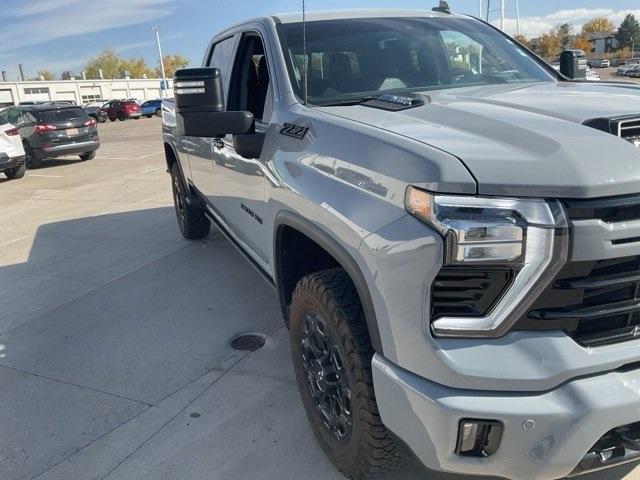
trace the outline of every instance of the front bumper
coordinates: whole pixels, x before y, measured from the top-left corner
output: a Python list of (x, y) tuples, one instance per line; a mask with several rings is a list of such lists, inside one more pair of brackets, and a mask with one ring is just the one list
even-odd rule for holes
[[(604, 434), (617, 427), (640, 421), (640, 370), (620, 371), (572, 380), (552, 390), (539, 393), (482, 391), (450, 388), (427, 380), (400, 368), (376, 353), (373, 360), (374, 385), (382, 422), (408, 445), (428, 468), (448, 472), (471, 475), (494, 476), (517, 480), (555, 480), (572, 474), (591, 448)], [(500, 447), (495, 455), (485, 458), (462, 457), (455, 454), (459, 422), (467, 418), (499, 420), (504, 426), (504, 433)]]
[(21, 165), (26, 161), (24, 155), (17, 156), (11, 157), (4, 153), (0, 153), (0, 171), (11, 169), (17, 167)]
[(41, 150), (42, 157), (47, 158), (57, 157), (61, 156), (81, 154), (87, 152), (98, 150), (101, 142), (97, 141), (88, 141), (62, 144), (49, 147), (43, 147)]

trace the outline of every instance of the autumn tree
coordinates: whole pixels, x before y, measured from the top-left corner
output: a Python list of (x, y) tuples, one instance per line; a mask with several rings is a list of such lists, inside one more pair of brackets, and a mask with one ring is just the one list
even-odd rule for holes
[(620, 26), (616, 37), (621, 47), (632, 47), (635, 41), (636, 48), (640, 43), (640, 23), (633, 14), (628, 14)]
[(615, 30), (615, 26), (611, 20), (606, 17), (595, 17), (587, 22), (583, 25), (581, 30), (581, 34), (585, 36), (589, 34), (595, 33), (606, 32), (611, 32)]
[(110, 49), (105, 49), (97, 55), (89, 59), (86, 64), (84, 69), (88, 78), (100, 78), (100, 70), (102, 70), (103, 77), (108, 79), (115, 78), (122, 78), (126, 70), (134, 78), (151, 77), (155, 76), (154, 71), (148, 67), (144, 58), (124, 58), (114, 50)]
[(561, 37), (559, 34), (559, 28), (555, 28), (547, 33), (542, 34), (539, 42), (538, 53), (543, 57), (549, 58), (554, 57), (559, 55), (562, 47), (561, 42)]
[[(175, 75), (175, 71), (179, 69), (184, 68), (188, 66), (190, 62), (187, 58), (179, 54), (168, 54), (163, 56), (163, 60), (166, 78), (171, 78)], [(159, 61), (158, 65), (155, 71), (157, 76), (161, 77), (162, 73)]]
[(41, 80), (49, 81), (54, 80), (54, 76), (49, 70), (43, 69), (42, 70), (38, 70), (37, 75), (38, 79), (43, 79)]
[(591, 52), (592, 47), (591, 43), (588, 39), (588, 38), (582, 35), (578, 35), (580, 36), (575, 37), (572, 43), (572, 48), (584, 51), (585, 52)]
[(529, 39), (523, 34), (519, 33), (513, 36), (514, 41), (515, 40), (526, 47), (530, 48), (530, 43)]

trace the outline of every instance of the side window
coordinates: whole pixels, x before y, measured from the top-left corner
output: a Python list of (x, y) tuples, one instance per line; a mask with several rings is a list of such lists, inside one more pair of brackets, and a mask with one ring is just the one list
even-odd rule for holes
[(8, 122), (16, 126), (20, 125), (22, 122), (23, 124), (21, 112), (17, 109), (16, 108), (12, 108), (7, 111), (7, 116)]
[(257, 34), (250, 33), (243, 36), (234, 67), (228, 105), (230, 110), (250, 111), (258, 122), (268, 123), (271, 117), (273, 106), (272, 89), (270, 83), (268, 64), (262, 40)]
[(212, 51), (208, 65), (210, 67), (215, 67), (220, 69), (223, 84), (224, 92), (228, 92), (229, 80), (231, 69), (233, 49), (235, 44), (235, 36), (232, 36), (215, 44)]

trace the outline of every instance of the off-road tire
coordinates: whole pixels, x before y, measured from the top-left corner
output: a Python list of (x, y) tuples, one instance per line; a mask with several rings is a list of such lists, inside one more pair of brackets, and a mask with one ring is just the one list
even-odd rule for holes
[[(294, 368), (304, 408), (316, 438), (326, 455), (343, 474), (353, 480), (370, 478), (400, 467), (404, 462), (404, 457), (381, 420), (375, 397), (371, 367), (373, 351), (361, 304), (353, 282), (343, 269), (335, 268), (308, 275), (299, 281), (294, 291), (290, 311), (291, 345)], [(310, 313), (318, 315), (326, 326), (326, 333), (341, 354), (342, 372), (347, 379), (350, 391), (351, 431), (349, 437), (340, 441), (325, 424), (313, 400), (310, 384), (303, 360), (303, 341), (305, 318)]]
[(199, 239), (204, 238), (209, 234), (211, 225), (209, 220), (206, 216), (203, 208), (192, 194), (187, 189), (177, 162), (174, 162), (170, 170), (172, 181), (172, 188), (175, 208), (178, 225), (182, 235), (186, 239)]
[(91, 152), (86, 152), (82, 154), (79, 155), (79, 156), (82, 161), (86, 161), (91, 160), (95, 157), (95, 151), (89, 151)]
[(12, 168), (4, 171), (4, 173), (7, 177), (8, 178), (13, 180), (15, 179), (19, 179), (24, 177), (26, 172), (26, 167), (24, 163), (22, 165), (15, 167)]

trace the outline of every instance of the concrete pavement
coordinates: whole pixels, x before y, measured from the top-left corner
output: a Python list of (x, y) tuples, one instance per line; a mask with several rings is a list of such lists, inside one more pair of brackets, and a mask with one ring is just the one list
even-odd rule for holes
[[(308, 479), (337, 480), (343, 478), (324, 457), (313, 438), (299, 400), (289, 357), (288, 332), (284, 329), (274, 291), (221, 236), (214, 232), (205, 241), (187, 242), (180, 237), (174, 217), (169, 182), (164, 167), (158, 118), (99, 125), (103, 146), (93, 161), (57, 160), (17, 181), (0, 180), (0, 327), (0, 480), (97, 480)], [(249, 354), (231, 349), (229, 339), (248, 330), (269, 335), (265, 348)], [(463, 478), (431, 473), (410, 460), (407, 467), (383, 480)], [(640, 479), (629, 467), (588, 478), (594, 480)]]

